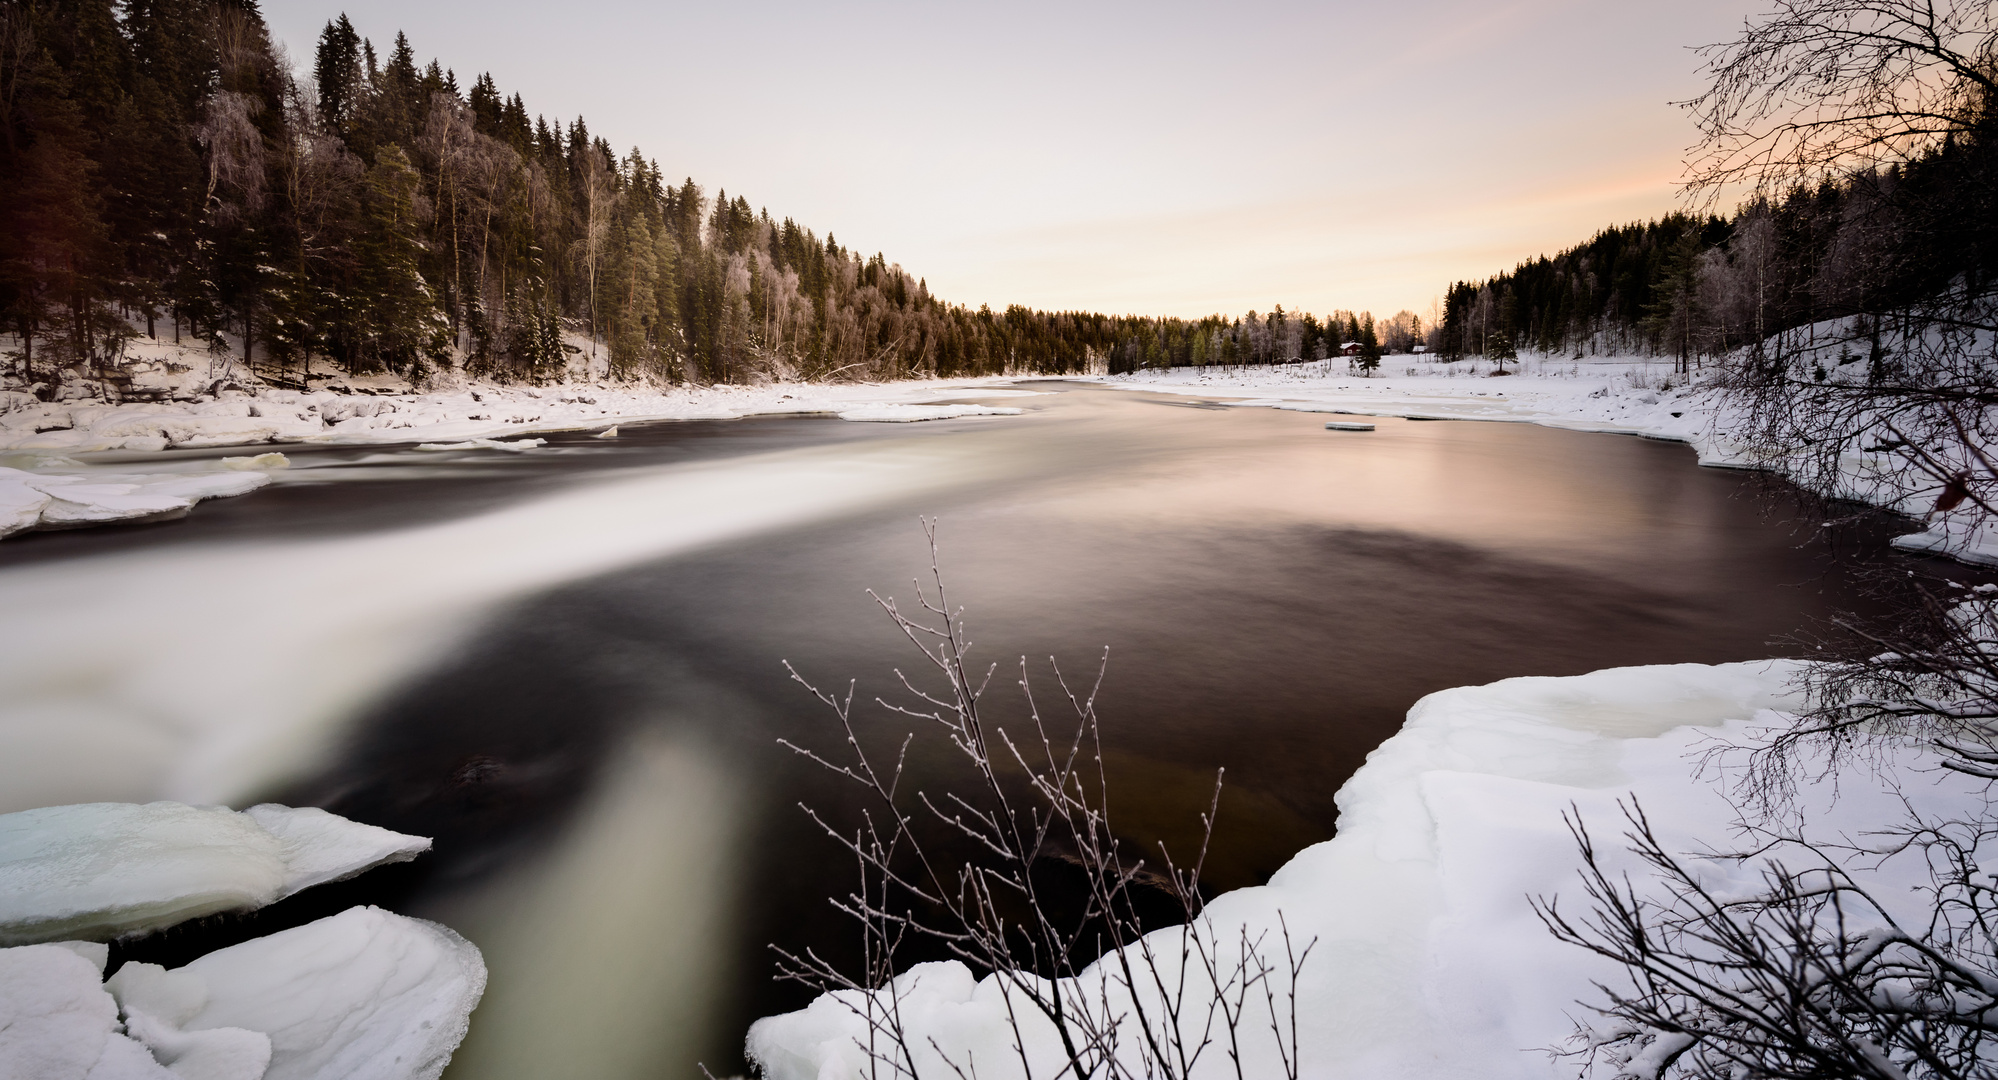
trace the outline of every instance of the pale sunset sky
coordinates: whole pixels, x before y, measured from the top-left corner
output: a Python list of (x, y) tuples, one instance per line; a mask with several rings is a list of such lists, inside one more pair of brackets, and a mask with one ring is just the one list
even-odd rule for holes
[[(1258, 3), (640, 3), (623, 0), (343, 0), (358, 31), (384, 53), (400, 28), (423, 62), (434, 56), (467, 86), (481, 70), (551, 120), (579, 115), (622, 153), (636, 145), (674, 180), (688, 176), (869, 254), (882, 251), (951, 302), (1189, 316), (1254, 309), (1428, 311), (1449, 280), (1477, 278), (1585, 239), (1600, 227), (1675, 210), (1684, 154), (1696, 133), (1674, 102), (1701, 89), (1697, 46), (1729, 37), (1762, 0), (1565, 0)], [(309, 70), (316, 37), (342, 0), (263, 0), (264, 14), (299, 66)]]

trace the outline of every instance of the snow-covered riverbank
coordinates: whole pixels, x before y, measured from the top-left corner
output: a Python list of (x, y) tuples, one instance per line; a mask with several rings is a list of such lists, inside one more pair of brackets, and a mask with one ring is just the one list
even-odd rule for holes
[[(542, 387), (471, 385), (446, 393), (413, 394), (365, 385), (306, 393), (277, 389), (221, 389), (214, 397), (112, 405), (94, 401), (45, 403), (18, 392), (0, 392), (0, 537), (24, 531), (163, 520), (183, 515), (202, 499), (240, 495), (263, 485), (288, 462), (268, 444), (343, 445), (425, 444), (441, 448), (526, 449), (525, 435), (585, 429), (613, 434), (617, 423), (821, 414), (852, 422), (905, 423), (973, 416), (1015, 415), (1019, 407), (981, 403), (1030, 393), (993, 386), (994, 380), (910, 381), (907, 383), (688, 388), (660, 391), (601, 383)], [(161, 450), (248, 446), (262, 451), (238, 457), (148, 460)]]
[(1748, 463), (1718, 415), (1715, 395), (1699, 386), (1699, 373), (1679, 376), (1668, 361), (1603, 357), (1586, 361), (1530, 361), (1510, 366), (1508, 377), (1494, 378), (1487, 363), (1432, 364), (1409, 357), (1387, 357), (1381, 374), (1369, 378), (1350, 371), (1344, 359), (1268, 367), (1185, 369), (1140, 372), (1107, 378), (1106, 384), (1137, 390), (1212, 397), (1233, 405), (1343, 414), (1528, 423), (1584, 431), (1643, 436), (1691, 443), (1705, 466), (1744, 466)]
[[(1512, 422), (1683, 442), (1693, 446), (1703, 467), (1762, 468), (1741, 437), (1743, 421), (1704, 380), (1711, 372), (1676, 373), (1670, 360), (1621, 358), (1535, 359), (1513, 365), (1509, 377), (1494, 378), (1489, 363), (1434, 364), (1407, 357), (1388, 357), (1376, 378), (1353, 374), (1344, 360), (1252, 368), (1149, 371), (1108, 378), (1108, 384), (1136, 390), (1210, 397), (1235, 406), (1422, 419)], [(1841, 457), (1839, 496), (1901, 513), (1921, 527), (1893, 541), (1901, 550), (1942, 555), (1977, 565), (1998, 566), (1998, 528), (1972, 503), (1948, 512), (1934, 509), (1943, 484), (1884, 446), (1853, 446)]]
[[(1537, 919), (1528, 898), (1560, 896), (1564, 912), (1583, 908), (1576, 849), (1561, 816), (1572, 808), (1589, 824), (1616, 871), (1628, 870), (1643, 891), (1645, 869), (1616, 855), (1623, 824), (1617, 800), (1639, 798), (1670, 851), (1727, 848), (1738, 817), (1719, 776), (1700, 775), (1699, 756), (1717, 740), (1738, 741), (1797, 703), (1790, 690), (1794, 662), (1766, 662), (1615, 669), (1562, 678), (1518, 678), (1431, 694), (1413, 706), (1403, 729), (1376, 749), (1339, 793), (1339, 835), (1301, 852), (1262, 886), (1223, 894), (1206, 909), (1210, 928), (1225, 952), (1239, 931), (1277, 943), (1284, 925), (1297, 944), (1318, 940), (1295, 989), (1303, 1077), (1546, 1080), (1575, 1075), (1575, 1066), (1548, 1056), (1588, 1014), (1576, 1001), (1598, 999), (1593, 982), (1617, 983), (1617, 968), (1553, 938)], [(951, 963), (920, 966), (899, 978), (900, 1010), (921, 1076), (956, 1076), (945, 1059), (990, 1080), (1023, 1075), (1000, 983)], [(749, 1035), (750, 1052), (771, 1080), (840, 1080), (867, 1076), (864, 1028), (845, 994), (821, 998), (804, 1011), (759, 1021)], [(1972, 806), (1982, 796), (1978, 781), (1922, 775), (1899, 793), (1884, 784), (1807, 788), (1797, 808), (1821, 838), (1853, 837), (1900, 817), (1902, 793), (1923, 810)], [(1260, 992), (1248, 1013), (1242, 1063), (1248, 1076), (1284, 1076)], [(1921, 902), (1909, 886), (1928, 880), (1919, 856), (1903, 855), (1864, 875), (1896, 902)], [(1049, 1023), (1029, 1015), (1021, 1021), (1034, 1076), (1056, 1076), (1061, 1054)], [(1753, 886), (1756, 863), (1705, 864), (1715, 886)], [(1101, 963), (1079, 979), (1081, 999), (1095, 1003), (1115, 970)], [(1235, 1075), (1218, 1044), (1196, 1076)], [(1179, 955), (1178, 929), (1156, 932), (1157, 952), (1169, 962)], [(1204, 1005), (1187, 1009), (1190, 1044), (1200, 1042)], [(1276, 977), (1280, 1016), (1287, 979)]]

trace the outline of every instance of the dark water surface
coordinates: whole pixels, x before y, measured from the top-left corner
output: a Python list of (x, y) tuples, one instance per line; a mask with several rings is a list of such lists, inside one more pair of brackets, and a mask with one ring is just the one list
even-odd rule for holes
[[(549, 589), (497, 612), (448, 661), (380, 696), (318, 771), (270, 795), (438, 839), (433, 856), (289, 901), (255, 918), (163, 935), (122, 954), (168, 960), (365, 901), (447, 922), (487, 949), (494, 981), (451, 1076), (693, 1076), (696, 1058), (721, 1073), (740, 1069), (740, 1034), (753, 1017), (800, 1006), (810, 995), (770, 983), (767, 943), (838, 950), (854, 936), (825, 904), (852, 871), (795, 807), (801, 799), (838, 813), (842, 791), (774, 745), (778, 737), (832, 749), (832, 719), (782, 672), (781, 659), (828, 687), (858, 678), (863, 703), (921, 662), (865, 596), (869, 587), (906, 601), (928, 562), (917, 515), (939, 516), (944, 571), (983, 657), (1003, 664), (990, 698), (1003, 724), (1021, 722), (1012, 666), (1024, 655), (1045, 690), (1049, 654), (1086, 683), (1109, 647), (1101, 704), (1116, 821), (1131, 839), (1187, 841), (1218, 765), (1228, 778), (1207, 886), (1257, 884), (1300, 848), (1333, 834), (1337, 788), (1426, 692), (1517, 675), (1564, 675), (1624, 664), (1733, 661), (1796, 652), (1782, 640), (1836, 609), (1866, 609), (1847, 550), (1881, 563), (1885, 521), (1825, 534), (1796, 530), (1743, 489), (1744, 474), (1700, 469), (1685, 446), (1508, 424), (1382, 421), (1372, 434), (1326, 432), (1322, 416), (1262, 409), (1190, 408), (1177, 399), (1039, 382), (1027, 416), (890, 427), (801, 418), (631, 427), (615, 443), (563, 436), (554, 454), (473, 455), (419, 467), (392, 453), (301, 453), (288, 483), (160, 527), (9, 540), (0, 565), (193, 543), (364, 533), (513, 506), (606, 470), (806, 448), (948, 445), (975, 480)], [(916, 781), (941, 785), (946, 762), (934, 745), (917, 744)], [(865, 730), (889, 740), (909, 725), (869, 710)]]

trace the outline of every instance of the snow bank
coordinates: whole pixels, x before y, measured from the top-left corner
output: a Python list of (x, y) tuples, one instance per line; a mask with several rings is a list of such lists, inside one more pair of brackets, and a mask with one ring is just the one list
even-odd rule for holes
[(1030, 395), (989, 385), (991, 378), (955, 381), (919, 380), (890, 384), (774, 384), (766, 387), (724, 386), (659, 389), (599, 384), (535, 387), (472, 385), (444, 392), (417, 393), (381, 387), (345, 387), (304, 392), (274, 389), (223, 391), (212, 400), (116, 404), (40, 402), (16, 393), (0, 401), (0, 451), (88, 452), (133, 451), (275, 443), (379, 444), (424, 441), (436, 443), (484, 443), (527, 433), (602, 428), (615, 421), (718, 419), (809, 413), (907, 421), (975, 415), (1010, 415), (1020, 410), (970, 405), (925, 404), (961, 398)]
[[(1318, 939), (1296, 991), (1304, 1076), (1332, 1078), (1550, 1078), (1574, 1074), (1539, 1050), (1565, 1040), (1595, 980), (1615, 981), (1618, 971), (1546, 934), (1527, 898), (1568, 893), (1570, 906), (1580, 903), (1575, 850), (1560, 817), (1572, 804), (1594, 828), (1601, 847), (1614, 848), (1622, 827), (1615, 800), (1630, 793), (1640, 798), (1671, 851), (1724, 844), (1736, 814), (1715, 784), (1697, 779), (1694, 760), (1714, 737), (1741, 737), (1788, 706), (1793, 663), (1773, 661), (1719, 666), (1683, 665), (1608, 670), (1571, 678), (1522, 678), (1432, 694), (1415, 705), (1403, 730), (1380, 746), (1338, 793), (1339, 835), (1300, 853), (1264, 886), (1223, 894), (1208, 907), (1208, 923), (1225, 948), (1241, 927), (1277, 938), (1279, 911), (1297, 942)], [(912, 969), (895, 982), (922, 1076), (945, 1076), (973, 1061), (983, 1080), (1021, 1076), (1000, 983), (950, 963)], [(761, 1020), (749, 1032), (748, 1050), (770, 1080), (840, 1080), (867, 1076), (854, 997), (828, 995), (802, 1011)], [(1827, 791), (1807, 791), (1802, 811), (1817, 830), (1854, 836), (1898, 816), (1896, 791), (1856, 784), (1834, 802)], [(1979, 798), (1973, 781), (1926, 778), (1909, 796), (1930, 807)], [(1252, 1023), (1242, 1062), (1247, 1075), (1283, 1075), (1267, 1030)], [(1060, 1057), (1047, 1023), (1038, 1019), (1026, 1028), (1035, 1077), (1054, 1075)], [(1917, 865), (1889, 865), (1873, 875), (1897, 895), (1923, 876)], [(1098, 966), (1069, 990), (1098, 1001), (1107, 972)], [(1226, 1056), (1211, 1050), (1201, 1075), (1234, 1075)], [(1163, 952), (1176, 954), (1178, 929), (1153, 936)]]
[(182, 516), (200, 499), (241, 494), (268, 483), (268, 471), (288, 465), (281, 453), (227, 459), (193, 472), (136, 471), (133, 465), (97, 466), (54, 455), (285, 443), (348, 445), (416, 444), (419, 451), (524, 451), (545, 445), (545, 439), (517, 437), (534, 432), (592, 430), (614, 438), (619, 422), (737, 419), (754, 416), (823, 415), (856, 422), (916, 422), (972, 416), (1018, 415), (1023, 409), (948, 402), (963, 397), (1032, 396), (1036, 393), (986, 385), (994, 380), (951, 381), (916, 380), (888, 385), (777, 384), (765, 387), (692, 387), (661, 391), (625, 386), (584, 385), (531, 387), (477, 385), (436, 393), (401, 393), (385, 387), (341, 387), (345, 391), (223, 390), (212, 398), (123, 404), (42, 402), (18, 393), (0, 394), (0, 453), (36, 465), (0, 469), (0, 538), (23, 531), (166, 520)]
[(382, 864), (410, 860), (430, 847), (430, 841), (351, 821), (321, 810), (264, 804), (243, 812), (157, 801), (149, 804), (99, 803), (44, 808), (0, 815), (0, 945), (18, 945), (69, 938), (105, 939), (145, 933), (208, 914), (261, 907), (310, 886), (346, 878)]
[[(1477, 377), (1466, 371), (1426, 364), (1404, 368), (1406, 374), (1363, 377), (1348, 371), (1345, 359), (1257, 368), (1190, 368), (1139, 372), (1103, 379), (1107, 384), (1125, 389), (1219, 397), (1224, 405), (1305, 412), (1442, 420), (1517, 422), (1582, 431), (1632, 435), (1692, 444), (1704, 466), (1739, 467), (1749, 464), (1743, 445), (1732, 436), (1715, 394), (1698, 386), (1696, 377), (1673, 374), (1670, 364), (1597, 359), (1586, 362), (1520, 365), (1506, 378)], [(1383, 364), (1390, 369), (1406, 358), (1390, 357)]]
[[(1345, 370), (1344, 360), (1256, 368), (1147, 371), (1106, 378), (1108, 384), (1128, 389), (1218, 397), (1222, 404), (1294, 411), (1428, 419), (1513, 422), (1685, 442), (1693, 446), (1702, 465), (1716, 467), (1761, 467), (1734, 430), (1742, 423), (1716, 393), (1699, 385), (1699, 375), (1675, 375), (1669, 363), (1600, 359), (1577, 362), (1546, 360), (1519, 365), (1507, 379), (1472, 377), (1466, 371), (1424, 363), (1401, 367), (1405, 374), (1366, 378)], [(1940, 483), (1885, 447), (1856, 445), (1843, 455), (1833, 495), (1908, 515), (1922, 522), (1922, 530), (1892, 541), (1903, 551), (1944, 556), (1979, 565), (1998, 566), (1998, 525), (1971, 501), (1950, 512), (1934, 511)], [(1847, 342), (1836, 323), (1816, 326), (1825, 365), (1831, 368)], [(1383, 365), (1392, 370), (1402, 358), (1389, 357)]]
[(269, 483), (268, 469), (284, 467), (282, 454), (225, 460), (211, 471), (130, 473), (88, 468), (72, 461), (61, 461), (34, 470), (0, 467), (0, 537), (32, 529), (64, 529), (112, 523), (136, 523), (177, 518), (203, 499), (241, 495)]
[(177, 969), (127, 962), (106, 984), (135, 1035), (178, 1072), (187, 1054), (202, 1053), (213, 1063), (203, 1076), (279, 1080), (434, 1080), (464, 1037), (470, 1015), (485, 990), (486, 969), (477, 949), (446, 927), (368, 907), (356, 907), (325, 919), (213, 952)]

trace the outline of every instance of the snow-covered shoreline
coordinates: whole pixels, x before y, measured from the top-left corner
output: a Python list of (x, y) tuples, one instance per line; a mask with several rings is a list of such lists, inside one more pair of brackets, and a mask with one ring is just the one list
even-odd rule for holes
[[(1223, 894), (1207, 906), (1207, 925), (1224, 952), (1239, 934), (1318, 942), (1296, 986), (1304, 1077), (1555, 1080), (1576, 1070), (1546, 1053), (1570, 1037), (1596, 982), (1617, 983), (1616, 967), (1553, 938), (1537, 919), (1528, 898), (1562, 896), (1568, 912), (1580, 906), (1579, 857), (1561, 815), (1573, 811), (1589, 824), (1611, 864), (1643, 886), (1645, 869), (1619, 856), (1620, 800), (1639, 799), (1670, 850), (1725, 849), (1740, 821), (1721, 774), (1701, 773), (1700, 756), (1719, 742), (1740, 743), (1796, 706), (1793, 660), (1610, 669), (1572, 677), (1527, 677), (1436, 692), (1414, 705), (1403, 728), (1374, 751), (1339, 791), (1339, 835), (1299, 853), (1264, 885)], [(999, 979), (976, 980), (955, 962), (918, 966), (895, 984), (919, 1076), (950, 1076), (971, 1061), (990, 1080), (1022, 1076)], [(769, 1080), (845, 1080), (869, 1075), (851, 992), (821, 997), (805, 1010), (759, 1021), (748, 1035), (748, 1050)], [(1900, 816), (1899, 794), (1927, 811), (1971, 807), (1983, 796), (1977, 781), (1926, 774), (1897, 792), (1886, 783), (1805, 789), (1797, 811), (1822, 837), (1856, 836)], [(1242, 1051), (1246, 1075), (1284, 1076), (1263, 1004), (1256, 1002)], [(1887, 859), (1866, 877), (1897, 902), (1921, 902), (1909, 886), (1927, 879), (1918, 859)], [(1050, 1024), (1031, 1016), (1022, 1025), (1034, 1076), (1056, 1075), (1061, 1056)], [(1099, 961), (1071, 989), (1084, 1001), (1100, 1002), (1105, 979), (1121, 1000), (1112, 965)], [(1717, 862), (1704, 868), (1716, 884), (1753, 885), (1758, 866)], [(1176, 928), (1155, 932), (1156, 951), (1169, 965), (1179, 953)], [(1231, 1063), (1217, 1050), (1196, 1076), (1233, 1076)], [(1917, 751), (1884, 762), (1911, 779)]]
[[(530, 449), (529, 436), (566, 431), (615, 432), (616, 425), (660, 421), (740, 419), (753, 416), (824, 415), (851, 422), (906, 423), (974, 416), (1018, 415), (1021, 408), (964, 400), (1031, 396), (1031, 392), (994, 386), (998, 379), (912, 381), (894, 384), (784, 384), (655, 390), (599, 383), (529, 386), (468, 385), (439, 393), (402, 393), (385, 386), (313, 391), (223, 389), (210, 399), (111, 404), (94, 401), (42, 402), (19, 392), (0, 392), (0, 537), (27, 531), (165, 520), (181, 516), (202, 499), (241, 495), (264, 485), (288, 462), (273, 445), (362, 446), (419, 443), (425, 448)], [(163, 450), (223, 448), (263, 449), (236, 458), (152, 459)]]
[[(1676, 373), (1670, 360), (1633, 358), (1531, 359), (1514, 365), (1508, 378), (1491, 378), (1488, 363), (1440, 365), (1409, 357), (1388, 357), (1382, 369), (1403, 372), (1367, 377), (1351, 372), (1343, 359), (1260, 368), (1174, 369), (1108, 377), (1104, 383), (1126, 389), (1216, 398), (1226, 405), (1370, 416), (1525, 423), (1585, 432), (1627, 435), (1690, 444), (1703, 467), (1765, 469), (1737, 434), (1744, 422), (1704, 380), (1708, 372)], [(1837, 496), (1902, 514), (1920, 527), (1891, 541), (1901, 551), (1942, 556), (1975, 565), (1998, 566), (1998, 523), (1988, 521), (1969, 503), (1950, 513), (1932, 510), (1941, 485), (1896, 455), (1861, 450), (1843, 455)]]
[(1343, 359), (1257, 368), (1173, 369), (1107, 377), (1105, 384), (1133, 390), (1215, 397), (1230, 405), (1369, 416), (1526, 423), (1586, 432), (1639, 436), (1691, 444), (1708, 467), (1752, 467), (1719, 418), (1713, 393), (1699, 386), (1699, 374), (1676, 375), (1669, 361), (1614, 357), (1571, 361), (1533, 360), (1511, 366), (1507, 378), (1491, 378), (1489, 364), (1438, 365), (1409, 357), (1387, 357), (1382, 367), (1404, 373), (1365, 376), (1349, 371)]

